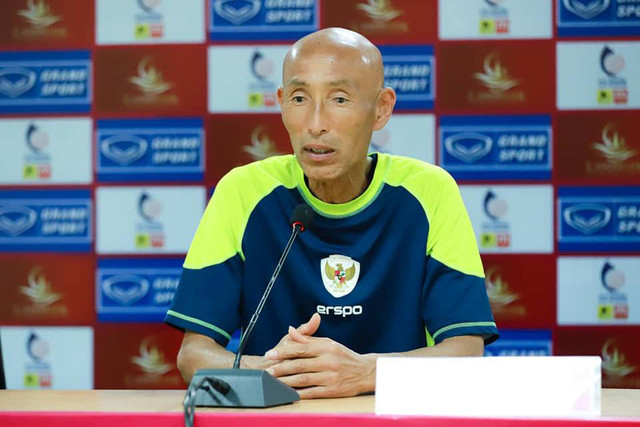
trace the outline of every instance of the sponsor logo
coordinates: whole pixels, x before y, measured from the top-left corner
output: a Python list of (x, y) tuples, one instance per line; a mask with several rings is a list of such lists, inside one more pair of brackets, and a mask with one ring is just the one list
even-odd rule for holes
[(357, 11), (365, 16), (367, 20), (366, 22), (359, 22), (353, 23), (354, 30), (367, 33), (383, 33), (387, 34), (396, 33), (406, 33), (410, 30), (407, 22), (401, 19), (404, 11), (395, 7), (391, 0), (362, 0), (354, 6)]
[(356, 5), (357, 9), (361, 10), (373, 21), (383, 22), (385, 23), (394, 19), (403, 14), (403, 11), (394, 8), (390, 0), (366, 0), (368, 1)]
[(145, 337), (140, 343), (138, 349), (139, 353), (129, 358), (132, 368), (134, 369), (125, 374), (124, 381), (126, 387), (131, 388), (143, 388), (167, 386), (174, 387), (183, 383), (181, 378), (175, 371), (175, 365), (166, 361), (165, 355), (158, 345), (153, 337)]
[(598, 319), (603, 320), (624, 320), (628, 319), (629, 313), (629, 307), (627, 295), (621, 290), (626, 280), (624, 272), (614, 267), (610, 261), (604, 263), (601, 272), (600, 283), (607, 292), (599, 294), (598, 315)]
[(33, 88), (36, 82), (36, 72), (20, 67), (8, 67), (6, 68), (0, 69), (0, 93), (12, 98), (17, 98)]
[(162, 214), (162, 206), (161, 202), (153, 198), (148, 193), (143, 192), (138, 199), (137, 211), (139, 216), (143, 221), (136, 224), (135, 247), (139, 249), (160, 249), (164, 247), (165, 240), (163, 224), (156, 220)]
[(505, 0), (484, 0), (488, 7), (480, 8), (479, 33), (483, 35), (500, 34), (508, 34), (510, 25), (509, 12), (506, 8), (500, 6)]
[(114, 135), (103, 140), (100, 145), (101, 152), (108, 158), (122, 166), (126, 166), (131, 164), (142, 157), (147, 152), (148, 144), (145, 139), (132, 135)]
[(53, 292), (50, 282), (48, 282), (45, 276), (40, 273), (41, 267), (33, 267), (29, 273), (28, 280), (28, 285), (20, 287), (20, 292), (28, 297), (33, 304), (41, 306), (48, 306), (60, 300), (61, 298), (60, 294)]
[(16, 237), (31, 229), (35, 224), (38, 216), (36, 211), (27, 207), (21, 206), (9, 207), (11, 206), (0, 206), (0, 236), (2, 233), (11, 237)]
[(214, 0), (213, 5), (213, 9), (216, 14), (236, 26), (241, 25), (253, 18), (261, 11), (261, 0)]
[(260, 50), (255, 50), (251, 58), (250, 69), (251, 73), (255, 80), (250, 84), (248, 99), (248, 106), (252, 108), (276, 107), (276, 94), (277, 86), (273, 80), (274, 65), (272, 60), (264, 55)]
[(607, 10), (610, 4), (610, 0), (562, 0), (562, 3), (566, 9), (575, 15), (585, 20), (589, 20)]
[(604, 344), (601, 351), (602, 361), (602, 370), (605, 376), (612, 377), (615, 379), (619, 379), (627, 376), (636, 371), (637, 367), (632, 365), (627, 362), (627, 357), (620, 349), (617, 345), (617, 339), (608, 339)]
[(18, 15), (25, 19), (31, 26), (38, 28), (45, 28), (50, 26), (59, 21), (60, 21), (60, 17), (52, 14), (49, 7), (44, 0), (35, 1), (33, 0), (28, 0), (26, 9), (19, 10)]
[(564, 210), (563, 215), (564, 220), (569, 226), (585, 235), (590, 235), (595, 233), (608, 225), (612, 217), (611, 209), (605, 206), (593, 203), (580, 203), (572, 206)]
[(134, 33), (134, 37), (140, 40), (155, 39), (159, 39), (163, 37), (164, 31), (163, 15), (156, 10), (161, 5), (161, 0), (136, 0), (141, 13), (135, 15)]
[(48, 180), (51, 178), (52, 168), (51, 156), (44, 151), (49, 144), (49, 136), (47, 132), (40, 130), (33, 122), (27, 127), (25, 139), (29, 152), (24, 156), (23, 177), (26, 181), (33, 180)]
[(473, 132), (465, 132), (461, 133), (457, 133), (444, 139), (444, 145), (447, 152), (465, 163), (473, 163), (489, 154), (493, 146), (493, 140), (489, 136)]
[(138, 64), (137, 69), (137, 74), (128, 78), (128, 82), (136, 88), (139, 93), (135, 95), (127, 94), (123, 95), (123, 101), (125, 105), (131, 105), (136, 106), (153, 104), (154, 105), (177, 105), (179, 100), (177, 95), (172, 92), (174, 84), (164, 80), (162, 74), (153, 63), (152, 58), (147, 56), (142, 59)]
[(251, 144), (243, 146), (243, 151), (249, 154), (253, 160), (262, 160), (274, 156), (283, 154), (277, 150), (275, 143), (271, 138), (264, 130), (263, 126), (258, 126), (251, 132)]
[(32, 331), (27, 340), (26, 346), (29, 359), (25, 366), (24, 379), (23, 384), (26, 389), (48, 389), (52, 387), (52, 373), (50, 364), (47, 360), (49, 353), (49, 343), (44, 340)]
[(481, 223), (480, 246), (484, 248), (509, 248), (511, 245), (511, 237), (510, 224), (502, 219), (506, 214), (508, 210), (508, 205), (505, 199), (501, 199), (494, 191), (490, 190), (485, 194), (483, 205), (483, 211), (485, 215), (489, 220)]
[(13, 306), (13, 313), (18, 317), (45, 316), (58, 316), (63, 317), (68, 315), (68, 307), (62, 303), (62, 295), (54, 291), (51, 283), (46, 277), (42, 271), (42, 267), (36, 266), (30, 269), (27, 279), (27, 284), (18, 288), (19, 293), (26, 297), (29, 304), (25, 305), (17, 304)]
[(316, 309), (318, 314), (325, 315), (333, 315), (343, 317), (354, 315), (361, 315), (363, 311), (363, 307), (361, 305), (349, 306), (331, 306), (317, 305)]
[(614, 125), (610, 123), (603, 127), (602, 134), (602, 140), (592, 144), (592, 148), (604, 157), (609, 163), (618, 164), (622, 163), (635, 156), (637, 150), (632, 150), (627, 147), (624, 137), (615, 131)]
[(432, 108), (434, 97), (434, 75), (435, 59), (432, 46), (386, 46), (382, 50), (384, 65), (383, 69), (384, 75), (384, 85), (392, 88), (396, 91), (398, 100), (395, 108), (406, 109), (415, 109)]
[(470, 102), (483, 102), (498, 101), (521, 102), (526, 102), (527, 97), (523, 90), (516, 90), (520, 84), (520, 80), (511, 77), (507, 68), (501, 61), (497, 52), (491, 52), (484, 58), (482, 72), (476, 72), (472, 76), (482, 87), (483, 91), (469, 91), (468, 98)]
[(135, 275), (123, 274), (110, 277), (102, 282), (102, 288), (105, 295), (121, 305), (130, 305), (134, 304), (145, 296), (146, 296), (150, 288), (149, 281), (142, 277)]
[(130, 361), (141, 370), (144, 374), (155, 376), (161, 376), (172, 370), (175, 366), (173, 364), (165, 362), (165, 358), (163, 352), (160, 351), (158, 347), (152, 344), (152, 339), (147, 337), (148, 338), (143, 339), (139, 347), (139, 355), (133, 356)]
[(360, 272), (360, 263), (347, 256), (339, 255), (330, 255), (329, 257), (322, 259), (320, 264), (323, 283), (326, 289), (333, 297), (338, 298), (345, 296), (353, 291), (357, 283)]
[(485, 284), (488, 296), (491, 304), (499, 307), (503, 307), (513, 303), (520, 298), (517, 294), (510, 292), (508, 284), (498, 273), (496, 268), (491, 268), (486, 271)]
[(614, 52), (611, 48), (605, 45), (600, 55), (600, 68), (606, 77), (598, 78), (597, 101), (599, 105), (627, 105), (629, 94), (627, 80), (620, 76), (625, 67), (625, 60), (623, 56)]

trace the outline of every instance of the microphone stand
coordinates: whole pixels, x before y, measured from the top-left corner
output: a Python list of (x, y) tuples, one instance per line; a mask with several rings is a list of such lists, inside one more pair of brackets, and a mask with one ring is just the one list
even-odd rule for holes
[(197, 370), (190, 383), (183, 401), (185, 421), (187, 427), (193, 427), (194, 410), (196, 406), (207, 407), (214, 407), (261, 408), (289, 404), (300, 400), (298, 393), (292, 388), (262, 370), (240, 369), (240, 360), (249, 337), (257, 321), (294, 241), (300, 232), (305, 230), (304, 222), (312, 219), (313, 211), (308, 205), (303, 204), (296, 207), (293, 215), (291, 235), (261, 299), (245, 331), (242, 336), (232, 369), (205, 369)]

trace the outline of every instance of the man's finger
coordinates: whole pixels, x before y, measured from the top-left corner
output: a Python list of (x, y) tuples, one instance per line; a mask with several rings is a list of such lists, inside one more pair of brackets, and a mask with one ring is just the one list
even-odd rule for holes
[(325, 382), (324, 378), (324, 374), (320, 373), (303, 373), (299, 374), (280, 377), (278, 379), (289, 386), (297, 389), (310, 387), (323, 386)]
[(300, 334), (310, 336), (316, 333), (320, 325), (321, 318), (318, 313), (314, 313), (308, 322), (301, 325), (296, 329)]
[(310, 358), (315, 357), (323, 353), (328, 351), (327, 348), (328, 343), (322, 338), (307, 337), (308, 343), (303, 343), (293, 342), (282, 345), (270, 350), (265, 354), (265, 358), (269, 360), (276, 360), (299, 359)]

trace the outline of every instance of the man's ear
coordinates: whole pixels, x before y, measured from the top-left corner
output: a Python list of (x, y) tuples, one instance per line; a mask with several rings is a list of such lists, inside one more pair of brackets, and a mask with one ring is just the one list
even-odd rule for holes
[(390, 87), (382, 88), (382, 91), (378, 99), (376, 107), (376, 115), (374, 123), (373, 130), (379, 130), (383, 128), (389, 120), (393, 111), (396, 101), (397, 97), (394, 89)]
[(282, 106), (283, 100), (283, 88), (282, 86), (277, 89), (277, 100), (280, 106)]

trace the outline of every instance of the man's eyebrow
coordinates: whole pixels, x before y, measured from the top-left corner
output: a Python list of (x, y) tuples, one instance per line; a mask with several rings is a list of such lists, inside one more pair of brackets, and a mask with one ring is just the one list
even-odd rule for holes
[[(343, 79), (335, 81), (334, 81), (327, 83), (331, 87), (336, 87), (343, 86), (352, 87), (353, 85), (351, 81), (347, 79)], [(304, 81), (299, 80), (295, 78), (292, 78), (292, 79), (288, 81), (286, 85), (287, 87), (291, 86), (300, 87), (306, 87), (310, 86)]]

